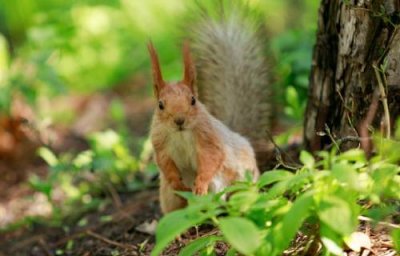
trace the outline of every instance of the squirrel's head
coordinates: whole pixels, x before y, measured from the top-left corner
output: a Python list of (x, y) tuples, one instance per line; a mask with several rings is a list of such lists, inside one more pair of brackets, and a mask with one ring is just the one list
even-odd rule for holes
[(184, 42), (183, 51), (184, 75), (182, 81), (176, 82), (165, 82), (163, 79), (157, 54), (151, 42), (149, 42), (148, 47), (151, 59), (154, 90), (157, 101), (157, 107), (155, 113), (160, 121), (164, 123), (174, 130), (181, 131), (187, 129), (193, 128), (196, 122), (198, 110), (197, 96), (194, 88), (195, 78), (195, 69), (193, 65), (188, 44)]

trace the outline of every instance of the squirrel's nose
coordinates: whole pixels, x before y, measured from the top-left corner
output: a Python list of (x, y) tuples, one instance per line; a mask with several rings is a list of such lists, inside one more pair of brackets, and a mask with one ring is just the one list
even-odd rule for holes
[(174, 121), (176, 125), (181, 126), (184, 124), (185, 120), (184, 118), (175, 118)]

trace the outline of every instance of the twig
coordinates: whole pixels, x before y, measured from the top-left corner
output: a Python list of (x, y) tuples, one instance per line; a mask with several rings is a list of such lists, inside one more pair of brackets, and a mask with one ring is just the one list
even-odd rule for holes
[[(336, 140), (336, 144), (340, 146), (344, 143), (347, 142), (358, 142), (360, 145), (361, 141), (370, 140), (373, 138), (369, 137), (363, 138), (356, 136), (346, 136), (341, 138), (340, 138)], [(326, 149), (331, 149), (335, 144), (333, 143), (326, 147)]]
[(113, 186), (113, 185), (108, 182), (106, 182), (106, 186), (109, 191), (112, 198), (114, 204), (117, 209), (121, 208), (122, 204), (121, 200), (117, 192)]
[[(400, 225), (395, 224), (387, 222), (377, 221), (379, 222), (376, 222), (378, 224), (383, 226), (396, 229), (400, 229)], [(375, 222), (373, 219), (363, 216), (358, 216), (358, 220), (368, 222)]]
[[(301, 168), (303, 166), (299, 165), (296, 165), (290, 155), (285, 153), (276, 143), (273, 138), (271, 134), (267, 131), (266, 133), (268, 138), (274, 146), (275, 151), (276, 153), (276, 157), (275, 157), (278, 162), (276, 166), (273, 168), (275, 169), (280, 165), (288, 169), (293, 170), (297, 170)], [(289, 158), (294, 166), (291, 166), (285, 163), (282, 157), (282, 152)]]
[(38, 242), (41, 240), (39, 239), (43, 239), (43, 235), (37, 235), (32, 237), (31, 237), (21, 242), (20, 242), (13, 247), (11, 248), (10, 252), (12, 253), (20, 249), (33, 243)]
[(53, 255), (49, 249), (44, 239), (42, 238), (40, 238), (38, 242), (39, 244), (45, 252), (45, 253), (47, 256), (51, 256)]
[[(385, 119), (386, 127), (386, 138), (390, 139), (389, 138), (391, 137), (391, 133), (390, 116), (387, 98), (387, 96), (385, 91), (385, 87), (381, 77), (380, 70), (376, 65), (377, 64), (373, 64), (373, 66), (378, 83), (378, 86), (382, 102), (384, 110)], [(384, 76), (384, 74), (381, 75)]]
[[(204, 237), (214, 235), (220, 234), (220, 230), (219, 229), (215, 229), (213, 230), (212, 230), (208, 232), (207, 232), (200, 236), (200, 237)], [(199, 237), (199, 234), (198, 235)]]
[(123, 244), (109, 239), (105, 237), (100, 235), (101, 234), (94, 233), (93, 231), (89, 230), (85, 232), (87, 235), (97, 239), (108, 244), (109, 244), (125, 249), (137, 249), (136, 246), (129, 244)]
[(372, 150), (371, 139), (369, 135), (368, 128), (372, 123), (376, 113), (378, 106), (378, 96), (375, 92), (373, 95), (372, 101), (369, 107), (367, 114), (365, 118), (360, 124), (358, 130), (359, 130), (361, 147), (363, 149), (367, 156), (370, 156)]
[(396, 40), (393, 39), (395, 39), (398, 27), (399, 26), (394, 26), (394, 29), (389, 40), (388, 41), (387, 45), (384, 50), (384, 51), (381, 55), (377, 61), (377, 63), (381, 63), (383, 59), (387, 56), (387, 54), (391, 48), (391, 44)]
[(85, 231), (78, 232), (67, 236), (51, 244), (53, 248), (54, 247), (57, 247), (64, 244), (70, 240), (74, 240), (74, 239), (79, 237), (83, 235), (87, 232), (87, 230), (83, 230)]
[(283, 161), (282, 156), (279, 150), (276, 150), (277, 154), (276, 159), (278, 162), (275, 166), (274, 169), (276, 169), (280, 166), (282, 166), (290, 170), (294, 170), (295, 171), (301, 168), (301, 166), (300, 165), (296, 166), (292, 166), (288, 165)]
[(335, 145), (339, 152), (341, 152), (340, 148), (335, 139), (334, 139), (329, 127), (325, 122), (325, 130), (327, 134), (331, 140), (334, 145)]

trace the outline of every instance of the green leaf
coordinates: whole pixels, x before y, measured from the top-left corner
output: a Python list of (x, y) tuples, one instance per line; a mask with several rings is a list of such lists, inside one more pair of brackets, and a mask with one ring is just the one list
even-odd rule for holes
[(391, 233), (391, 237), (392, 237), (394, 247), (399, 254), (400, 252), (400, 228), (398, 228), (394, 229)]
[(309, 172), (298, 172), (298, 173), (294, 175), (287, 179), (285, 179), (275, 184), (267, 191), (266, 196), (266, 197), (271, 199), (281, 195), (287, 191), (292, 190), (297, 186), (308, 181), (308, 180), (312, 174)]
[(261, 240), (260, 233), (258, 229), (254, 223), (247, 219), (240, 217), (228, 217), (224, 218), (221, 218), (219, 225), (222, 232), (227, 241), (239, 252), (244, 254), (249, 255), (256, 251), (261, 244)]
[(313, 167), (315, 163), (315, 159), (314, 158), (309, 152), (305, 151), (301, 151), (300, 156), (300, 160), (306, 167), (311, 168)]
[(288, 171), (282, 170), (272, 170), (274, 171), (269, 171), (262, 174), (259, 179), (257, 183), (257, 186), (260, 188), (276, 182), (279, 181), (281, 181), (293, 176), (294, 174)]
[(364, 151), (360, 149), (352, 149), (350, 150), (349, 150), (340, 154), (337, 158), (343, 160), (353, 161), (365, 163), (366, 161), (366, 159)]
[(29, 179), (29, 183), (35, 190), (40, 192), (44, 194), (49, 198), (50, 198), (52, 191), (52, 184), (49, 182), (45, 180), (42, 180), (39, 176), (35, 175), (32, 175)]
[(293, 238), (302, 225), (305, 219), (309, 217), (311, 208), (313, 204), (313, 198), (311, 193), (306, 193), (299, 197), (298, 197), (284, 217), (281, 226), (277, 226), (275, 234), (274, 233), (273, 238), (279, 250), (283, 250), (287, 248), (290, 242)]
[(92, 163), (94, 154), (93, 155), (93, 151), (89, 150), (87, 150), (78, 154), (73, 161), (73, 164), (78, 168), (83, 168), (90, 165)]
[(296, 90), (293, 86), (289, 86), (286, 91), (286, 99), (289, 105), (293, 107), (298, 107), (299, 105), (299, 103), (298, 94)]
[(230, 198), (228, 203), (231, 208), (231, 210), (241, 212), (247, 212), (254, 203), (258, 200), (259, 194), (257, 191), (252, 190), (249, 190), (245, 191), (241, 191), (233, 194)]
[(180, 234), (189, 228), (198, 224), (210, 217), (208, 214), (201, 212), (201, 208), (197, 207), (189, 207), (169, 213), (162, 218), (159, 223), (156, 230), (156, 244), (151, 253), (152, 256), (160, 255), (163, 249)]
[(112, 130), (106, 130), (108, 131), (101, 132), (97, 132), (93, 133), (89, 136), (89, 140), (92, 147), (95, 151), (105, 151), (112, 150), (115, 146), (121, 142), (121, 138), (119, 134)]
[(321, 239), (327, 251), (335, 255), (343, 255), (342, 251), (343, 237), (333, 230), (330, 227), (323, 223), (320, 223), (319, 226), (320, 226), (319, 231)]
[(332, 166), (332, 175), (339, 181), (349, 186), (351, 187), (349, 188), (355, 189), (357, 190), (362, 188), (362, 184), (360, 183), (359, 182), (358, 174), (349, 164), (341, 163), (334, 163)]
[(352, 214), (351, 210), (351, 206), (344, 200), (338, 197), (332, 196), (328, 196), (330, 197), (323, 198), (318, 208), (317, 207), (319, 219), (333, 230), (344, 236), (351, 234), (354, 230), (357, 224), (357, 219), (353, 219), (354, 214)]
[(226, 256), (236, 256), (237, 254), (236, 250), (233, 248), (231, 248), (227, 251)]
[(343, 251), (341, 247), (335, 241), (330, 239), (331, 238), (326, 237), (322, 237), (321, 240), (323, 244), (329, 252), (335, 255), (339, 256), (343, 255)]
[(112, 118), (116, 121), (119, 122), (123, 122), (125, 119), (125, 110), (122, 102), (121, 101), (121, 100), (114, 99), (111, 103), (110, 106), (110, 111), (109, 109)]
[(6, 72), (8, 68), (9, 62), (9, 57), (8, 46), (6, 38), (1, 34), (0, 35), (0, 83), (2, 82), (6, 75)]
[(51, 152), (48, 148), (42, 147), (41, 146), (38, 151), (39, 156), (51, 167), (53, 167), (57, 165), (59, 161), (52, 151)]
[(214, 235), (210, 235), (212, 236), (207, 236), (199, 238), (191, 242), (187, 245), (180, 251), (179, 256), (190, 256), (194, 255), (200, 250), (209, 246), (213, 246), (214, 245), (216, 241), (221, 240), (221, 237), (216, 236)]

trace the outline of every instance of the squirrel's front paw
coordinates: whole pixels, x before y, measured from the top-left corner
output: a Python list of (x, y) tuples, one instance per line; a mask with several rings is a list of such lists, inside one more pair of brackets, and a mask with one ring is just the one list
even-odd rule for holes
[(193, 189), (193, 191), (192, 192), (197, 195), (206, 195), (208, 191), (208, 186), (202, 185), (203, 186), (196, 185)]

